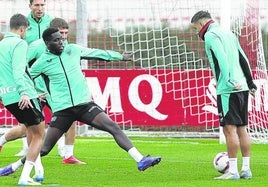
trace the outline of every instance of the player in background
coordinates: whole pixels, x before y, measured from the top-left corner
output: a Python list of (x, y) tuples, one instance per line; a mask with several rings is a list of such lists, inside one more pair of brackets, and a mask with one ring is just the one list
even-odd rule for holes
[(45, 6), (46, 0), (29, 0), (29, 7), (31, 11), (30, 12), (27, 17), (28, 20), (30, 25), (29, 26), (25, 39), (29, 45), (32, 42), (42, 38), (42, 34), (44, 30), (48, 28), (53, 17), (45, 13)]
[[(0, 85), (2, 102), (6, 109), (12, 113), (19, 122), (25, 124), (26, 128), (27, 138), (29, 145), (29, 150), (26, 156), (26, 160), (19, 180), (18, 185), (40, 185), (40, 183), (34, 182), (30, 175), (32, 169), (37, 162), (41, 162), (40, 155), (39, 155), (45, 132), (45, 125), (44, 118), (41, 111), (38, 99), (38, 94), (34, 88), (34, 84), (28, 72), (26, 59), (27, 49), (27, 42), (23, 40), (27, 31), (29, 23), (26, 17), (21, 14), (15, 14), (10, 19), (10, 32), (5, 33), (4, 39), (0, 43)], [(8, 172), (8, 167), (7, 170), (1, 170), (1, 174)]]
[[(228, 172), (219, 177), (214, 178), (217, 179), (237, 180), (241, 178), (246, 179), (252, 179), (252, 174), (250, 168), (250, 150), (251, 142), (246, 128), (248, 124), (248, 101), (249, 93), (254, 94), (257, 88), (253, 81), (252, 75), (248, 60), (239, 43), (238, 37), (230, 31), (226, 31), (214, 22), (209, 12), (200, 10), (191, 18), (191, 25), (197, 32), (199, 36), (205, 43), (205, 50), (208, 57), (213, 74), (216, 81), (217, 103), (220, 124), (223, 128), (224, 135), (225, 135), (230, 167)], [(237, 156), (239, 148), (240, 148), (242, 155), (242, 167), (239, 173), (238, 171)]]
[[(27, 17), (30, 24), (25, 39), (29, 44), (37, 40), (41, 40), (41, 44), (43, 41), (41, 37), (44, 30), (50, 26), (50, 23), (53, 18), (47, 14), (45, 14), (45, 4), (46, 0), (30, 0), (29, 7), (31, 11)], [(67, 164), (86, 164), (80, 161), (73, 156), (73, 149), (75, 136), (76, 132), (75, 131), (76, 123), (74, 122), (73, 126), (69, 129), (67, 133), (58, 141), (58, 152), (60, 156), (65, 158), (62, 163)], [(14, 156), (25, 156), (27, 152), (28, 148), (27, 140), (25, 137), (26, 128), (23, 124), (19, 124), (21, 125), (15, 126), (8, 131), (2, 136), (0, 138), (0, 151), (6, 142), (12, 141), (22, 137), (23, 147), (20, 152)], [(32, 51), (34, 49), (33, 44), (29, 46)], [(41, 51), (43, 53), (43, 47)], [(44, 44), (42, 45), (46, 48)]]
[[(49, 28), (43, 32), (43, 38), (48, 49), (48, 51), (42, 54), (40, 58), (32, 65), (30, 72), (33, 78), (35, 78), (42, 74), (48, 75), (50, 90), (50, 95), (52, 100), (51, 105), (53, 113), (52, 120), (48, 128), (41, 151), (41, 156), (47, 155), (51, 150), (63, 133), (66, 132), (74, 121), (80, 121), (93, 127), (107, 132), (111, 134), (118, 145), (130, 155), (138, 164), (138, 170), (143, 171), (152, 166), (156, 165), (161, 161), (161, 157), (151, 157), (150, 155), (144, 156), (135, 148), (130, 140), (116, 123), (110, 119), (108, 115), (96, 104), (91, 100), (88, 85), (80, 66), (80, 58), (96, 58), (109, 61), (126, 61), (130, 59), (133, 54), (125, 53), (121, 54), (115, 51), (86, 48), (75, 44), (68, 44), (64, 46), (59, 30), (54, 28)], [(13, 165), (19, 162), (24, 163), (25, 158), (23, 158), (2, 169), (9, 168), (13, 168), (7, 175), (12, 173), (20, 167), (14, 168)]]

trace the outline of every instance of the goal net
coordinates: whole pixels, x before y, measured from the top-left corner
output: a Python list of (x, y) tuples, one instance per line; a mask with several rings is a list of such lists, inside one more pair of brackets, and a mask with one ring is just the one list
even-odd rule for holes
[[(72, 0), (55, 0), (47, 2), (47, 12), (52, 15), (66, 19), (70, 26), (70, 42), (77, 42), (77, 31), (83, 32), (83, 24), (79, 25), (76, 20), (78, 16), (76, 9), (82, 1), (87, 12), (79, 11), (86, 19), (88, 43), (88, 47), (121, 51), (134, 52), (135, 62), (106, 62), (95, 60), (91, 60), (87, 62), (88, 71), (85, 75), (101, 77), (105, 79), (98, 82), (101, 88), (95, 86), (95, 79), (90, 79), (89, 85), (96, 90), (92, 95), (95, 101), (103, 107), (112, 118), (123, 127), (132, 129), (137, 128), (144, 130), (159, 130), (159, 135), (164, 132), (174, 132), (180, 135), (190, 134), (197, 137), (213, 136), (217, 137), (219, 132), (219, 124), (217, 112), (215, 84), (204, 49), (204, 44), (192, 30), (189, 26), (191, 17), (199, 10), (208, 10), (216, 21), (224, 26), (224, 21), (229, 21), (229, 28), (239, 36), (242, 47), (248, 56), (253, 73), (254, 81), (258, 87), (255, 97), (250, 97), (249, 116), (249, 124), (248, 129), (254, 142), (267, 143), (268, 139), (267, 129), (268, 121), (268, 109), (267, 100), (268, 80), (265, 60), (268, 54), (262, 43), (267, 42), (265, 27), (265, 21), (267, 17), (268, 3), (263, 0), (239, 0), (235, 1), (195, 0), (134, 0), (130, 1), (120, 0), (102, 0), (94, 1)], [(128, 84), (128, 91), (122, 91), (120, 97), (123, 106), (116, 111), (112, 99), (105, 95), (105, 85), (113, 81), (114, 83), (122, 81), (109, 79), (111, 75), (122, 79), (135, 77), (135, 80), (140, 80), (139, 85), (127, 82), (122, 82)], [(12, 14), (16, 12), (28, 13), (28, 1), (19, 1), (1, 0), (0, 5), (0, 31), (4, 33), (7, 29), (7, 21)], [(7, 114), (1, 113), (0, 119), (8, 120)], [(126, 96), (121, 95), (132, 92), (136, 94)], [(134, 92), (136, 87), (141, 87), (140, 91)], [(114, 86), (108, 87), (112, 90)], [(129, 105), (124, 106), (127, 101)], [(119, 86), (124, 87), (124, 83)]]

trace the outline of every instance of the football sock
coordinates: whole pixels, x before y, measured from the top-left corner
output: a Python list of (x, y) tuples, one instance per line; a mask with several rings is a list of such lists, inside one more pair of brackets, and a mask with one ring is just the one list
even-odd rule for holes
[(22, 164), (21, 159), (19, 159), (19, 160), (11, 164), (13, 172), (14, 171), (16, 171), (19, 167), (23, 166), (23, 162)]
[(5, 137), (5, 134), (1, 136), (0, 139), (0, 146), (3, 146), (7, 141)]
[(240, 170), (246, 171), (250, 169), (250, 157), (242, 157), (242, 169)]
[(233, 173), (238, 173), (237, 162), (237, 158), (229, 158), (229, 172), (235, 174)]
[(44, 174), (44, 170), (41, 160), (40, 154), (39, 154), (35, 162), (35, 174), (39, 175), (43, 175)]
[(65, 144), (65, 135), (61, 136), (57, 143), (58, 143), (58, 149), (64, 148)]
[(30, 177), (30, 172), (31, 174), (32, 169), (34, 166), (34, 162), (33, 162), (26, 160), (26, 161), (23, 168), (21, 175), (21, 177), (19, 178), (26, 179)]
[(129, 155), (137, 162), (141, 161), (143, 157), (143, 155), (134, 147), (132, 147), (132, 148), (128, 150)]
[(28, 149), (28, 145), (27, 138), (25, 137), (22, 138), (23, 145), (23, 149)]
[(75, 145), (65, 145), (64, 148), (65, 155), (64, 156), (66, 159), (70, 157), (71, 156), (73, 156), (74, 146)]

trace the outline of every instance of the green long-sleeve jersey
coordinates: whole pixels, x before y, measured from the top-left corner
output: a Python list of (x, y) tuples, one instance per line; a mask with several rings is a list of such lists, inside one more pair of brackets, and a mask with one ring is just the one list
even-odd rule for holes
[(37, 98), (37, 94), (34, 88), (34, 84), (30, 77), (29, 73), (26, 72), (27, 63), (26, 61), (27, 45), (26, 41), (22, 40), (19, 35), (15, 34), (11, 32), (5, 33), (4, 39), (0, 43), (0, 94), (2, 98), (4, 106), (18, 102), (21, 98), (22, 95), (27, 95), (31, 98)]
[(29, 22), (29, 26), (27, 30), (26, 37), (25, 35), (25, 40), (26, 40), (28, 44), (32, 43), (32, 42), (42, 38), (42, 34), (44, 30), (48, 28), (50, 25), (50, 23), (53, 18), (54, 17), (49, 16), (48, 14), (44, 14), (42, 18), (38, 21), (35, 20), (32, 16), (32, 12), (30, 12), (27, 17), (27, 18)]
[(123, 57), (120, 53), (113, 51), (107, 50), (93, 49), (87, 48), (74, 44), (65, 45), (64, 49), (61, 55), (55, 55), (47, 51), (41, 55), (35, 63), (31, 66), (30, 73), (33, 78), (37, 77), (41, 74), (45, 74), (48, 78), (50, 91), (52, 112), (63, 110), (70, 107), (76, 106), (81, 104), (86, 103), (91, 101), (90, 95), (90, 91), (86, 80), (84, 75), (81, 69), (80, 62), (80, 58), (96, 58), (111, 61), (118, 61), (123, 59)]
[[(248, 60), (239, 43), (238, 39), (231, 31), (226, 31), (219, 26), (215, 22), (209, 26), (207, 31), (204, 36), (205, 42), (205, 48), (210, 64), (214, 77), (216, 80), (217, 86), (216, 90), (218, 95), (220, 94), (229, 93), (248, 90), (246, 78), (242, 68), (240, 60), (247, 62), (242, 65), (247, 66), (250, 71), (249, 63), (248, 65)], [(241, 85), (243, 89), (239, 90), (234, 90), (235, 85)]]

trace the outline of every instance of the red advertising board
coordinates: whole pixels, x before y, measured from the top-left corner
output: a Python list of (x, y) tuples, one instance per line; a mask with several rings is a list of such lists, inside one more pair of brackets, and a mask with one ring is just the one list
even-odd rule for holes
[[(187, 71), (173, 70), (120, 70), (85, 70), (84, 73), (91, 93), (92, 99), (108, 113), (112, 119), (119, 123), (130, 123), (136, 126), (179, 126), (218, 127), (218, 121), (216, 103), (216, 95), (215, 84), (211, 76), (210, 70), (191, 70)], [(16, 124), (16, 120), (2, 107), (0, 110), (0, 124)], [(46, 121), (50, 121), (51, 115), (49, 110), (45, 108)], [(256, 81), (261, 83), (261, 81)]]

